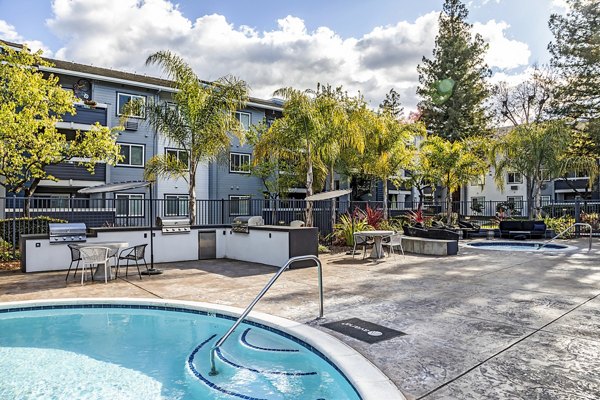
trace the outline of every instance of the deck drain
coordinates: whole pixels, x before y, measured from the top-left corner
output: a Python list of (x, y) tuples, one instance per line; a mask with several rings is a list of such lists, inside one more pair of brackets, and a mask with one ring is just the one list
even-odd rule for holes
[(371, 344), (394, 338), (394, 337), (406, 335), (406, 333), (379, 325), (374, 323), (362, 320), (358, 318), (351, 318), (349, 319), (322, 324), (325, 327), (351, 337)]

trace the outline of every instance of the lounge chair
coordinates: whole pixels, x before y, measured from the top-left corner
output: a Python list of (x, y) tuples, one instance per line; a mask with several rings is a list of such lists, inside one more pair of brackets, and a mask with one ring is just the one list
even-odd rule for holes
[(463, 235), (465, 239), (469, 237), (469, 235), (475, 234), (480, 232), (480, 226), (476, 224), (469, 221), (463, 220), (458, 220), (458, 222), (459, 228), (463, 231)]

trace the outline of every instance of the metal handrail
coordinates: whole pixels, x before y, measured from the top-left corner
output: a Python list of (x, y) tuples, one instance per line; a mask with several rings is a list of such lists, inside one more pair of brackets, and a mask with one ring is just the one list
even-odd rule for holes
[(278, 271), (270, 280), (252, 302), (247, 307), (230, 329), (219, 339), (211, 349), (210, 354), (210, 363), (211, 367), (209, 375), (213, 376), (218, 374), (215, 364), (215, 355), (217, 350), (229, 337), (234, 331), (243, 321), (257, 303), (266, 293), (285, 270), (289, 268), (292, 263), (299, 261), (315, 261), (317, 265), (318, 273), (319, 301), (319, 318), (323, 318), (323, 296), (322, 273), (322, 265), (317, 256), (311, 255), (290, 258)]
[(591, 251), (592, 245), (592, 238), (593, 228), (590, 224), (586, 223), (575, 223), (555, 236), (549, 240), (545, 242), (539, 247), (538, 246), (537, 250), (543, 249), (542, 248), (562, 235), (572, 229), (578, 226), (584, 226), (589, 228), (589, 239), (588, 252)]

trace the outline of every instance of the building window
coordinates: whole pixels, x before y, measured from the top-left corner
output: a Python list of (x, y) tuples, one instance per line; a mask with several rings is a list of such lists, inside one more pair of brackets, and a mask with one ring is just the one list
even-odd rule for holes
[(485, 207), (485, 197), (481, 196), (477, 196), (479, 197), (471, 197), (471, 207), (470, 205), (471, 210), (472, 210), (477, 213), (481, 213), (484, 211)]
[(144, 217), (144, 194), (115, 194), (115, 200), (116, 216), (121, 217)]
[(547, 195), (542, 195), (541, 198), (541, 206), (551, 205), (551, 196)]
[(189, 199), (188, 195), (165, 195), (164, 210), (164, 216), (188, 216), (188, 199)]
[(244, 195), (229, 195), (229, 216), (245, 216), (250, 215), (250, 196)]
[(251, 122), (251, 115), (250, 113), (242, 112), (236, 112), (235, 116), (242, 126), (245, 131), (249, 130)]
[(523, 196), (508, 196), (507, 199), (507, 203), (512, 204), (514, 210), (522, 210), (523, 208)]
[(130, 94), (124, 93), (117, 93), (117, 115), (122, 115), (125, 105), (134, 99), (137, 102), (139, 102), (141, 107), (134, 114), (131, 110), (129, 111), (133, 113), (129, 116), (136, 118), (145, 118), (145, 113), (146, 97), (144, 96)]
[(510, 184), (519, 184), (523, 183), (523, 179), (521, 173), (515, 172), (508, 172), (507, 177), (507, 183)]
[(169, 148), (165, 149), (165, 154), (170, 157), (172, 157), (176, 159), (183, 164), (186, 165), (188, 170), (189, 170), (189, 154), (186, 150), (180, 149), (172, 149)]
[(239, 153), (235, 153), (231, 152), (230, 155), (230, 172), (235, 173), (241, 173), (250, 174), (250, 162), (251, 158), (250, 154)]
[(472, 179), (470, 183), (471, 186), (481, 186), (485, 185), (485, 175), (481, 175), (477, 177)]
[(116, 164), (119, 166), (127, 166), (144, 167), (144, 161), (145, 145), (140, 145), (119, 143), (120, 147), (120, 154), (124, 157), (121, 161)]

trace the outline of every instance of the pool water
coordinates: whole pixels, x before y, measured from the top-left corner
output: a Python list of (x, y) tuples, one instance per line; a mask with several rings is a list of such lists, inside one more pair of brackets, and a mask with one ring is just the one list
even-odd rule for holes
[(209, 376), (209, 350), (234, 322), (230, 317), (183, 309), (147, 306), (135, 307), (104, 305), (100, 308), (71, 306), (64, 308), (25, 309), (15, 312), (0, 312), (0, 399), (186, 399), (359, 399), (358, 394), (339, 370), (304, 342), (287, 336), (281, 332), (251, 323), (243, 323), (218, 352), (216, 359), (219, 375)]
[(474, 242), (466, 244), (466, 246), (480, 249), (489, 250), (518, 251), (562, 251), (575, 249), (572, 246), (550, 243), (540, 247), (545, 243), (541, 242), (516, 242), (494, 241), (484, 241), (480, 242)]

